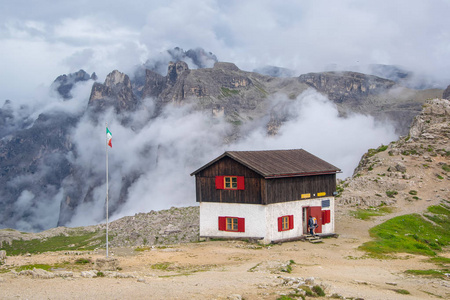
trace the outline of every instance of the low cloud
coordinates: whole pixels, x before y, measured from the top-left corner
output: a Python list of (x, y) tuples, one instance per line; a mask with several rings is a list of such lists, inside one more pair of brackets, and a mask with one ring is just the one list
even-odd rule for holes
[[(214, 118), (208, 113), (196, 111), (191, 105), (181, 106), (170, 105), (166, 106), (161, 116), (148, 122), (138, 130), (133, 130), (128, 127), (124, 127), (110, 114), (104, 117), (112, 120), (108, 125), (113, 134), (113, 148), (109, 149), (110, 207), (118, 208), (111, 216), (111, 220), (136, 213), (170, 208), (172, 206), (186, 206), (195, 205), (195, 180), (189, 174), (228, 150), (263, 150), (303, 148), (342, 169), (343, 173), (339, 177), (351, 176), (361, 157), (367, 150), (391, 142), (397, 138), (392, 125), (379, 123), (369, 116), (355, 114), (341, 119), (335, 105), (325, 97), (313, 90), (308, 90), (294, 100), (281, 96), (271, 100), (273, 107), (283, 106), (287, 117), (277, 136), (267, 136), (266, 122), (256, 122), (243, 129), (242, 138), (233, 144), (224, 144), (224, 139), (231, 131), (231, 125), (220, 118)], [(75, 134), (79, 154), (76, 163), (85, 167), (89, 166), (89, 172), (95, 177), (105, 177), (105, 166), (104, 123), (100, 122), (96, 125), (88, 122), (80, 122)], [(105, 184), (95, 187), (93, 202), (85, 203), (79, 206), (69, 226), (77, 226), (96, 223), (104, 221)], [(125, 203), (119, 203), (119, 196), (124, 177), (137, 175), (136, 179), (128, 189)], [(99, 133), (83, 139), (89, 131)]]

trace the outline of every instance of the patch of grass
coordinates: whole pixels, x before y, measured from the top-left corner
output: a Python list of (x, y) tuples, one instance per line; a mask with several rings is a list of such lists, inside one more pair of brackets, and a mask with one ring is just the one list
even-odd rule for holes
[(363, 244), (359, 248), (372, 254), (401, 253), (405, 253), (418, 254), (430, 256), (435, 256), (437, 251), (441, 251), (443, 247), (450, 245), (450, 223), (448, 216), (439, 215), (435, 215), (433, 220), (437, 225), (427, 221), (418, 214), (412, 214), (395, 217), (368, 230), (370, 234), (375, 240)]
[(405, 273), (418, 276), (425, 276), (433, 278), (446, 278), (445, 274), (443, 273), (447, 273), (450, 271), (446, 269), (444, 270), (427, 269), (429, 270), (406, 270)]
[(103, 272), (99, 271), (98, 271), (96, 275), (98, 276), (96, 277), (105, 277), (105, 274)]
[(296, 263), (292, 260), (290, 260), (288, 264), (279, 271), (283, 272), (290, 273), (292, 272), (292, 265), (293, 265)]
[(450, 172), (450, 165), (448, 165), (444, 163), (442, 166), (442, 169), (446, 172)]
[(301, 298), (301, 299), (305, 300), (305, 296), (301, 294), (297, 293), (291, 293), (288, 295), (282, 295), (276, 299), (279, 300), (293, 300)]
[(138, 252), (147, 251), (151, 249), (151, 247), (149, 246), (144, 246), (140, 247), (137, 247), (133, 250)]
[[(1, 249), (6, 251), (9, 255), (19, 255), (28, 253), (32, 254), (50, 251), (73, 250), (92, 250), (99, 247), (105, 243), (105, 234), (100, 232), (74, 231), (67, 236), (62, 234), (44, 239), (20, 240), (13, 240), (11, 244), (3, 243)], [(112, 240), (113, 237), (110, 235), (108, 240)]]
[(381, 207), (376, 207), (364, 209), (358, 209), (354, 211), (350, 211), (350, 215), (358, 219), (364, 220), (368, 220), (372, 217), (377, 216), (381, 216), (392, 212), (392, 208), (391, 207), (383, 206), (379, 206)]
[(390, 191), (392, 190), (387, 190), (386, 193), (387, 196), (391, 198), (395, 198), (395, 196), (396, 194), (397, 196), (398, 192), (394, 190)]
[(441, 204), (442, 205), (434, 205), (427, 208), (428, 211), (434, 214), (439, 214), (443, 215), (450, 216), (450, 209)]
[(394, 289), (394, 291), (400, 294), (402, 294), (406, 295), (410, 294), (410, 292), (404, 289)]
[(235, 90), (223, 87), (221, 87), (221, 91), (224, 97), (228, 97), (239, 94), (240, 92), (239, 90)]
[(313, 292), (309, 286), (303, 285), (299, 287), (301, 289), (305, 291), (306, 296), (314, 297), (315, 296)]
[(161, 262), (163, 263), (159, 263), (151, 265), (151, 269), (163, 270), (167, 270), (171, 264), (170, 262)]
[(314, 286), (313, 286), (312, 290), (320, 297), (324, 297), (325, 295), (325, 293), (321, 287), (317, 285), (316, 285)]
[(400, 153), (405, 156), (414, 155), (418, 154), (418, 153), (416, 149), (412, 149), (408, 150), (405, 150)]
[(388, 147), (388, 145), (382, 145), (376, 149), (369, 149), (367, 155), (369, 157), (371, 157), (380, 152), (381, 152), (385, 151)]
[(256, 269), (257, 268), (262, 264), (260, 263), (257, 264), (248, 270), (248, 272), (254, 272)]
[(430, 258), (430, 261), (436, 263), (450, 264), (450, 258), (437, 256), (437, 257)]
[(80, 258), (76, 260), (75, 263), (76, 264), (88, 264), (93, 262), (89, 259), (84, 258)]
[(436, 177), (441, 180), (444, 179), (440, 174), (436, 174)]
[(409, 193), (411, 195), (416, 195), (419, 193), (415, 190), (410, 190)]
[(15, 270), (18, 272), (25, 270), (32, 270), (36, 268), (37, 269), (42, 269), (46, 271), (50, 271), (53, 267), (53, 266), (46, 264), (31, 264), (29, 265), (24, 265), (16, 268)]

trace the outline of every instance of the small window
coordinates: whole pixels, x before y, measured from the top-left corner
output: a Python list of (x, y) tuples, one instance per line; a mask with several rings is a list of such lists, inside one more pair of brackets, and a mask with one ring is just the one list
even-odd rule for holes
[(238, 185), (237, 182), (237, 177), (233, 176), (224, 176), (224, 185), (225, 189), (237, 189)]
[(244, 176), (216, 176), (215, 179), (215, 183), (216, 189), (224, 190), (245, 190), (245, 181)]
[(283, 218), (282, 216), (282, 230), (288, 230), (289, 228), (289, 218), (288, 216), (284, 216)]
[(286, 215), (288, 216), (283, 216), (278, 218), (278, 231), (283, 231), (290, 230), (294, 228), (293, 221), (293, 215)]
[(245, 232), (245, 218), (231, 217), (219, 217), (218, 220), (218, 229), (221, 231), (244, 232)]
[(226, 230), (229, 231), (238, 231), (238, 219), (236, 218), (226, 218)]

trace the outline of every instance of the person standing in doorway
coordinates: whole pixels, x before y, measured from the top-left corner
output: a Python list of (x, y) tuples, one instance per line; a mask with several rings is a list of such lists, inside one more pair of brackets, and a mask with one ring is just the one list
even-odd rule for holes
[(310, 235), (314, 236), (315, 235), (314, 230), (316, 226), (316, 224), (315, 224), (313, 216), (310, 215), (309, 217), (308, 224), (309, 231)]

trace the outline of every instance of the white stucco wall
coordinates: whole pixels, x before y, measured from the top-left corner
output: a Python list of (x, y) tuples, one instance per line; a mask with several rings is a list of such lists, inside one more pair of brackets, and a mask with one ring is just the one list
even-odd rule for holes
[(330, 200), (330, 207), (323, 207), (322, 210), (330, 210), (330, 223), (322, 225), (322, 233), (335, 233), (335, 198), (333, 197), (323, 197), (325, 198), (320, 198), (320, 200)]
[[(286, 202), (274, 204), (267, 205), (266, 220), (266, 230), (267, 234), (264, 240), (265, 243), (269, 243), (273, 241), (284, 239), (288, 239), (303, 236), (302, 219), (302, 201), (295, 201), (293, 202)], [(294, 229), (278, 232), (278, 218), (287, 215), (294, 215)]]
[[(310, 206), (317, 206), (322, 207), (322, 200), (330, 200), (330, 206), (322, 208), (325, 210), (330, 210), (331, 222), (327, 224), (322, 225), (322, 234), (334, 233), (334, 196), (314, 199), (306, 199), (295, 201), (266, 205), (244, 204), (220, 203), (204, 202), (200, 203), (200, 236), (217, 237), (240, 237), (263, 238), (263, 243), (269, 243), (273, 241), (295, 238), (302, 236), (305, 232), (307, 219), (303, 217), (303, 209)], [(218, 216), (245, 218), (245, 232), (237, 232), (219, 231), (218, 226)], [(278, 218), (287, 215), (294, 215), (294, 229), (278, 232)]]
[[(262, 238), (266, 235), (265, 216), (265, 209), (264, 205), (246, 204), (219, 203), (203, 202), (200, 205), (200, 236), (219, 237), (243, 237)], [(245, 232), (238, 232), (218, 231), (218, 216), (223, 216), (245, 218)]]

